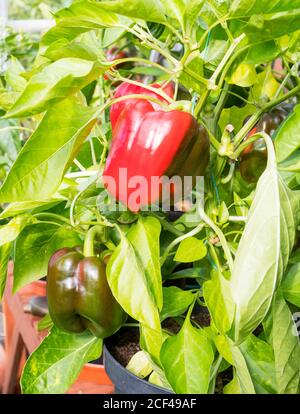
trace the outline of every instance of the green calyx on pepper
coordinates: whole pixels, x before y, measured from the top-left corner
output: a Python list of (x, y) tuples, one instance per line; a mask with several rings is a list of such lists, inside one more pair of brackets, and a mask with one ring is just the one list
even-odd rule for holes
[(113, 296), (107, 281), (105, 264), (95, 255), (93, 245), (96, 234), (103, 235), (101, 226), (95, 226), (88, 231), (85, 241), (84, 250), (84, 255), (77, 247), (73, 248), (64, 248), (57, 251), (53, 254), (48, 264), (47, 283), (47, 297), (50, 316), (54, 324), (63, 330), (72, 333), (79, 333), (88, 329), (96, 336), (102, 338), (110, 336), (120, 329), (126, 318), (124, 311)]
[[(267, 163), (267, 149), (264, 140), (260, 138), (245, 148), (241, 155), (239, 160), (240, 162), (239, 167), (242, 178), (249, 183), (256, 183), (266, 167)], [(251, 130), (246, 139), (258, 132), (264, 132), (272, 137), (274, 133), (287, 116), (286, 110), (281, 109), (276, 109), (271, 112), (264, 114), (256, 126)]]

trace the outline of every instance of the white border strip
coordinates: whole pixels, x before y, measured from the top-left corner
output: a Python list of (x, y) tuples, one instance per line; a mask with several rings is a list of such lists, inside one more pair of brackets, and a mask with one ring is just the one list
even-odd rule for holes
[(8, 20), (7, 22), (7, 26), (12, 27), (14, 30), (22, 32), (43, 32), (47, 30), (48, 30), (55, 25), (55, 20), (37, 19), (35, 20)]

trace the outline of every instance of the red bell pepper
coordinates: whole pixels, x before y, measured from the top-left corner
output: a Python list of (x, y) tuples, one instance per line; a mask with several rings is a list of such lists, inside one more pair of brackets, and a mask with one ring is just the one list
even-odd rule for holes
[[(137, 85), (124, 82), (116, 88), (114, 98), (122, 97), (127, 95), (138, 94), (143, 94), (157, 99), (164, 103), (168, 102), (160, 95), (147, 89), (142, 86)], [(134, 99), (123, 100), (112, 105), (110, 111), (110, 119), (113, 131), (121, 113), (128, 105), (131, 101), (138, 102)], [(149, 86), (157, 89), (161, 88), (164, 93), (170, 97), (174, 96), (174, 83), (169, 83), (162, 87), (162, 85), (156, 83)], [(154, 102), (149, 101), (153, 111), (161, 109), (160, 105)]]
[[(151, 186), (151, 180), (165, 176), (170, 178), (176, 176), (182, 177), (187, 176), (194, 177), (203, 175), (209, 160), (209, 141), (207, 133), (203, 126), (198, 124), (195, 118), (189, 113), (177, 110), (167, 112), (159, 110), (155, 111), (150, 101), (134, 99), (127, 102), (122, 111), (118, 111), (118, 120), (116, 116), (117, 110), (113, 113), (113, 120), (114, 124), (112, 146), (109, 153), (103, 177), (105, 185), (110, 193), (118, 200), (126, 204), (129, 209), (134, 212), (138, 211), (144, 206), (159, 201), (161, 194), (161, 187)], [(140, 194), (135, 198), (136, 191)], [(178, 190), (174, 188), (174, 195)]]

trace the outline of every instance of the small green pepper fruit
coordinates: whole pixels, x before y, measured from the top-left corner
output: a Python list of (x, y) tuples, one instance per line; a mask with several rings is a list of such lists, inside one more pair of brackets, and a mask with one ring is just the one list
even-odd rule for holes
[(96, 256), (91, 256), (87, 257), (76, 248), (63, 248), (54, 253), (51, 258), (48, 265), (47, 284), (47, 296), (49, 311), (53, 323), (61, 329), (68, 332), (75, 333), (80, 333), (87, 329), (91, 331), (94, 335), (101, 338), (105, 338), (115, 333), (122, 325), (126, 319), (126, 315), (121, 307), (112, 294), (107, 281), (105, 264)]
[[(256, 183), (266, 167), (267, 163), (267, 151), (265, 141), (261, 138), (260, 138), (245, 148), (241, 155), (239, 160), (240, 162), (239, 167), (242, 178), (249, 183)], [(264, 114), (256, 126), (251, 130), (246, 139), (258, 132), (264, 132), (272, 137), (274, 133), (287, 116), (286, 110), (281, 109), (276, 109), (271, 112)]]

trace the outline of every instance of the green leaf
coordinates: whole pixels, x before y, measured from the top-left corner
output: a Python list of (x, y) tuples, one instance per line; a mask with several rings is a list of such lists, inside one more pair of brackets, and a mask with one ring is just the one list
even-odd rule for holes
[(206, 281), (203, 285), (203, 291), (204, 299), (214, 323), (219, 332), (224, 333), (228, 332), (232, 325), (234, 317), (235, 306), (233, 301), (231, 297), (230, 284), (222, 275), (217, 273), (218, 272), (213, 271), (211, 280)]
[(183, 70), (180, 74), (179, 80), (182, 85), (188, 89), (192, 88), (195, 91), (199, 93), (203, 93), (204, 87), (203, 89), (203, 85), (192, 76), (188, 73), (191, 71), (197, 75), (203, 76), (203, 60), (198, 56), (196, 56), (184, 66)]
[(214, 358), (214, 354), (211, 343), (205, 335), (202, 330), (193, 327), (190, 322), (189, 318), (186, 318), (183, 326), (178, 334), (166, 339), (161, 350), (161, 359), (165, 374), (168, 381), (176, 393), (193, 394), (205, 394), (208, 392), (211, 368)]
[(66, 392), (75, 381), (85, 363), (96, 359), (101, 355), (102, 349), (102, 340), (95, 337), (87, 331), (80, 334), (71, 334), (61, 331), (54, 327), (49, 334), (29, 357), (24, 368), (21, 380), (22, 393), (27, 394), (61, 394)]
[(225, 202), (223, 201), (222, 201), (219, 207), (218, 216), (218, 220), (220, 224), (224, 224), (228, 222), (229, 216), (230, 214)]
[(234, 362), (234, 376), (238, 384), (238, 388), (241, 394), (255, 394), (255, 390), (250, 373), (248, 368), (244, 357), (240, 349), (232, 344), (231, 349), (232, 355)]
[(227, 40), (215, 39), (210, 39), (209, 43), (206, 45), (205, 49), (201, 52), (201, 56), (206, 64), (206, 68), (208, 66), (212, 68), (214, 70), (221, 61), (225, 54), (228, 49), (228, 42)]
[(279, 181), (279, 191), (281, 207), (281, 227), (280, 231), (281, 247), (279, 269), (279, 280), (280, 282), (288, 263), (289, 257), (291, 252), (293, 248), (296, 237), (296, 230), (300, 223), (300, 192), (290, 190), (283, 182), (281, 178)]
[(6, 285), (8, 265), (13, 245), (12, 243), (6, 243), (0, 247), (0, 301), (2, 300), (3, 294), (5, 290)]
[(80, 23), (82, 26), (75, 26), (79, 23), (77, 19), (63, 19), (59, 21), (54, 26), (44, 34), (41, 40), (41, 45), (48, 46), (58, 41), (63, 41), (69, 42), (75, 39), (81, 35), (94, 29), (93, 24), (84, 23), (84, 24)]
[(192, 28), (199, 13), (203, 6), (204, 2), (203, 0), (160, 0), (164, 7), (165, 14), (173, 19), (177, 20), (181, 27), (184, 33)]
[(103, 48), (106, 48), (113, 44), (121, 38), (126, 32), (126, 31), (124, 28), (120, 27), (115, 27), (113, 28), (107, 28), (104, 32), (102, 40), (102, 44)]
[(161, 367), (160, 356), (161, 347), (163, 343), (164, 337), (163, 339), (163, 334), (160, 326), (155, 329), (150, 328), (142, 323), (140, 323), (140, 345), (142, 350), (148, 354), (151, 359), (153, 366), (159, 369)]
[(70, 41), (85, 32), (95, 29), (118, 26), (121, 23), (126, 23), (120, 20), (116, 14), (108, 11), (108, 12), (103, 9), (100, 4), (84, 1), (76, 1), (68, 7), (57, 12), (55, 16), (58, 23), (44, 35), (42, 39), (42, 44), (48, 45), (59, 39), (65, 39)]
[(168, 280), (173, 280), (185, 278), (198, 278), (202, 280), (207, 280), (208, 276), (209, 270), (203, 267), (193, 267), (195, 268), (183, 269), (175, 272), (170, 275), (166, 276)]
[(116, 0), (114, 1), (103, 1), (97, 4), (99, 10), (103, 10), (132, 18), (145, 20), (155, 22), (162, 23), (166, 22), (165, 9), (162, 4), (161, 0)]
[(191, 291), (186, 291), (174, 286), (169, 287), (163, 287), (163, 307), (160, 313), (160, 317), (162, 321), (169, 317), (175, 317), (183, 314), (188, 308), (194, 300), (194, 295)]
[(25, 89), (14, 105), (10, 109), (5, 116), (6, 118), (30, 116), (39, 113), (43, 112), (50, 106), (74, 94), (99, 76), (106, 70), (98, 64), (94, 62), (77, 58), (63, 58), (45, 67), (30, 79)]
[(275, 39), (294, 32), (299, 30), (300, 18), (300, 8), (294, 9), (287, 12), (272, 14), (261, 14), (252, 16), (247, 24), (241, 28), (241, 32), (245, 33), (249, 40), (249, 42), (254, 44), (257, 43)]
[(50, 109), (44, 117), (36, 130), (23, 147), (18, 157), (8, 175), (0, 191), (0, 202), (15, 202), (43, 200), (51, 196), (58, 188), (68, 167), (78, 152), (82, 144), (90, 132), (96, 121), (94, 116), (95, 109), (88, 108), (69, 100), (64, 100)]
[(275, 369), (279, 394), (299, 394), (300, 378), (300, 343), (298, 333), (290, 311), (280, 292), (277, 292), (274, 298), (270, 314), (271, 324), (271, 334), (269, 340), (274, 350), (275, 364)]
[[(110, 287), (114, 295), (123, 308), (130, 316), (139, 321), (147, 327), (156, 330), (160, 330), (160, 323), (159, 319), (158, 306), (162, 300), (162, 287), (158, 280), (160, 273), (160, 267), (157, 267), (157, 255), (158, 251), (160, 226), (156, 219), (148, 217), (146, 218), (140, 218), (138, 223), (134, 224), (126, 236), (122, 235), (121, 242), (115, 250), (110, 259), (107, 268), (107, 276)], [(148, 271), (152, 269), (154, 273)]]
[(258, 102), (260, 102), (264, 103), (268, 100), (271, 100), (275, 95), (280, 85), (275, 78), (272, 73), (271, 68), (268, 68), (268, 69), (262, 72), (257, 75), (257, 82), (252, 89), (252, 95), (254, 99)]
[(163, 302), (162, 285), (162, 280), (160, 264), (160, 249), (159, 240), (161, 228), (160, 222), (153, 217), (139, 217), (139, 219), (134, 226), (133, 225), (127, 235), (127, 237), (134, 249), (136, 257), (145, 273), (146, 280), (153, 297), (159, 310), (161, 310)]
[(263, 341), (252, 334), (247, 337), (247, 339), (240, 345), (240, 349), (243, 354), (245, 360), (253, 382), (255, 390), (257, 394), (277, 394), (277, 389), (275, 367), (275, 362), (273, 349), (269, 344)]
[(48, 313), (41, 319), (40, 319), (37, 325), (37, 327), (38, 331), (42, 331), (47, 329), (51, 329), (53, 327), (53, 323), (51, 318), (49, 314)]
[(4, 245), (15, 240), (26, 226), (36, 221), (36, 219), (30, 215), (26, 214), (15, 217), (8, 224), (1, 226), (0, 227), (0, 246)]
[[(141, 66), (139, 67), (137, 66), (133, 68), (129, 70), (128, 69), (128, 73), (140, 74), (144, 75), (155, 76), (160, 77), (158, 76), (164, 75), (164, 71), (160, 69), (155, 67)], [(123, 72), (125, 72), (124, 69)], [(127, 74), (127, 71), (126, 72)]]
[(13, 56), (11, 56), (9, 66), (5, 74), (5, 79), (8, 84), (14, 91), (18, 92), (22, 92), (26, 86), (27, 82), (26, 81), (21, 75), (25, 70), (20, 62)]
[(174, 260), (180, 262), (187, 263), (196, 261), (201, 259), (205, 257), (207, 253), (207, 249), (202, 240), (200, 240), (194, 237), (188, 237), (180, 242), (180, 243), (175, 255)]
[(262, 64), (264, 64), (274, 60), (279, 54), (280, 50), (274, 40), (271, 40), (257, 44), (254, 45), (249, 48), (247, 55), (244, 61), (246, 63), (257, 65)]
[(253, 115), (254, 114), (256, 110), (255, 106), (250, 104), (246, 104), (244, 107), (240, 108), (236, 106), (231, 106), (233, 107), (223, 109), (221, 116), (219, 120), (219, 126), (222, 131), (224, 131), (224, 130), (228, 124), (229, 124), (233, 125), (236, 131), (240, 130), (242, 127), (245, 120), (249, 115)]
[(300, 7), (300, 0), (274, 0), (271, 2), (268, 0), (252, 0), (250, 3), (249, 0), (232, 0), (230, 7), (230, 16), (248, 17), (255, 14), (264, 13), (270, 13), (283, 12), (295, 9)]
[[(281, 174), (283, 174), (287, 172), (297, 173), (300, 172), (300, 150), (296, 150), (294, 153), (285, 160), (279, 163), (278, 167)], [(295, 174), (294, 177), (295, 179)]]
[(16, 242), (15, 248), (14, 269), (14, 282), (13, 291), (15, 292), (27, 284), (31, 282), (39, 279), (47, 274), (48, 261), (53, 253), (57, 250), (64, 247), (72, 247), (83, 244), (77, 233), (72, 229), (65, 226), (58, 226), (46, 223), (36, 223), (25, 228), (19, 236)]
[(300, 135), (299, 131), (300, 113), (300, 105), (296, 105), (293, 111), (290, 115), (280, 126), (276, 134), (275, 141), (276, 154), (278, 162), (281, 162), (287, 158), (292, 154), (298, 149), (300, 148)]
[(224, 386), (223, 390), (223, 394), (241, 394), (241, 390), (240, 387), (239, 382), (236, 375), (235, 374), (233, 378), (230, 382)]
[(234, 362), (231, 349), (231, 343), (227, 336), (226, 336), (219, 333), (212, 336), (217, 349), (219, 353), (230, 365), (234, 365)]
[(237, 67), (232, 74), (228, 82), (230, 84), (234, 84), (243, 87), (248, 87), (254, 85), (257, 81), (257, 76), (255, 68), (255, 66), (247, 63), (241, 62)]
[(135, 375), (140, 378), (145, 378), (150, 375), (153, 370), (152, 365), (151, 365), (147, 356), (144, 351), (138, 351), (130, 360), (125, 368)]
[(103, 54), (99, 46), (99, 41), (96, 36), (95, 32), (90, 32), (83, 34), (77, 39), (71, 42), (66, 39), (59, 39), (51, 44), (42, 55), (53, 61), (58, 60), (64, 58), (78, 58), (86, 60), (96, 61), (98, 59), (103, 60)]
[(287, 261), (293, 245), (298, 218), (294, 216), (295, 210), (299, 211), (299, 196), (296, 200), (293, 192), (287, 188), (276, 170), (275, 156), (270, 147), (270, 157), (267, 168), (259, 180), (255, 196), (249, 212), (247, 223), (239, 244), (235, 259), (231, 280), (232, 297), (236, 305), (235, 328), (235, 341), (241, 341), (261, 323), (269, 309), (276, 286), (287, 264)]
[(20, 94), (19, 92), (10, 91), (6, 92), (6, 91), (4, 92), (0, 92), (0, 108), (4, 110), (4, 111), (8, 111), (17, 100)]
[(0, 215), (0, 219), (2, 219), (16, 216), (17, 215), (22, 214), (31, 210), (34, 210), (39, 208), (43, 209), (44, 208), (50, 208), (56, 204), (66, 199), (62, 197), (60, 199), (58, 194), (56, 199), (56, 197), (55, 197), (40, 201), (35, 201), (10, 203), (1, 213)]
[(185, 0), (185, 4), (184, 17), (185, 28), (189, 28), (188, 27), (192, 28), (195, 23), (196, 19), (197, 19), (202, 8), (205, 2), (204, 0)]
[(163, 374), (164, 373), (159, 372), (159, 373), (154, 370), (149, 377), (148, 380), (149, 383), (152, 384), (156, 385), (160, 387), (169, 389), (171, 392), (172, 390), (165, 377)]
[(300, 307), (300, 263), (297, 263), (292, 266), (284, 277), (283, 281), (280, 287), (280, 291), (281, 291), (285, 299), (296, 306)]

